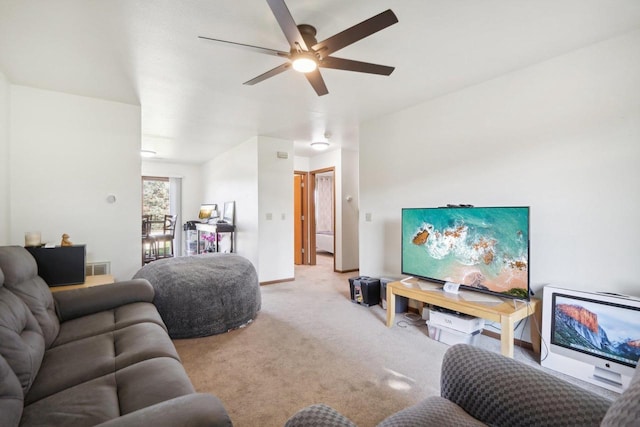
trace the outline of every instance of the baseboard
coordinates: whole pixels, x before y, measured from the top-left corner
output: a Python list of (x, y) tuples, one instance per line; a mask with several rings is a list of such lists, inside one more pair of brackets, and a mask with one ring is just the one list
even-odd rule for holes
[(355, 268), (357, 269), (352, 269), (342, 270), (334, 269), (334, 272), (341, 273), (346, 273), (355, 272), (359, 271), (359, 268)]
[(286, 278), (284, 279), (276, 280), (272, 281), (260, 282), (259, 285), (262, 286), (276, 284), (286, 282), (294, 281), (296, 279), (294, 278)]

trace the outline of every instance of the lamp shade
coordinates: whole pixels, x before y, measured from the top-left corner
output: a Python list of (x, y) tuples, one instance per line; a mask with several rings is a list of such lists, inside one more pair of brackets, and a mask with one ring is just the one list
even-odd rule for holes
[(310, 55), (301, 54), (292, 60), (292, 66), (295, 70), (299, 72), (306, 73), (313, 71), (317, 68), (317, 64), (313, 57)]

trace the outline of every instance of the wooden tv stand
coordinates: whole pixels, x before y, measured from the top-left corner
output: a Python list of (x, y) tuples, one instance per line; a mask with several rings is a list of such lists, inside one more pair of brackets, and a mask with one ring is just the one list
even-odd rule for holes
[[(515, 322), (528, 317), (534, 314), (539, 326), (541, 319), (541, 305), (539, 300), (533, 298), (528, 302), (508, 299), (498, 303), (490, 302), (467, 301), (460, 295), (448, 294), (438, 289), (422, 290), (417, 279), (392, 282), (387, 285), (387, 327), (392, 327), (394, 323), (395, 311), (395, 299), (396, 295), (405, 297), (419, 301), (481, 318), (501, 324), (501, 354), (512, 358), (514, 350), (514, 328)], [(540, 353), (540, 334), (537, 326), (532, 323), (531, 332), (532, 347), (536, 353)]]

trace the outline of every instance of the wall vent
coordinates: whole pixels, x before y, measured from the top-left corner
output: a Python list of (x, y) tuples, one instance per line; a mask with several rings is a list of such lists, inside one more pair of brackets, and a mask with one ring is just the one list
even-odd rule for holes
[(110, 273), (110, 262), (96, 262), (94, 263), (87, 263), (85, 268), (86, 276), (105, 275)]

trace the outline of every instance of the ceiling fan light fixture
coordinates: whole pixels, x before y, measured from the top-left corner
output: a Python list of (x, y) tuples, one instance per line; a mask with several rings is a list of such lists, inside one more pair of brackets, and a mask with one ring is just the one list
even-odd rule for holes
[(297, 71), (302, 73), (306, 73), (314, 71), (317, 67), (317, 63), (312, 56), (307, 54), (308, 55), (300, 55), (292, 60), (292, 65), (293, 69)]
[(315, 141), (310, 144), (313, 149), (319, 151), (326, 150), (329, 146), (329, 142), (327, 141)]

